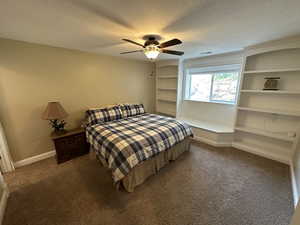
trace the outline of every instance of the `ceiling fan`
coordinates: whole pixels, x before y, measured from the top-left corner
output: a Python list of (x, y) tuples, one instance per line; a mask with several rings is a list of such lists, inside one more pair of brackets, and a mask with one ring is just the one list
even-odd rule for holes
[(178, 39), (174, 39), (161, 43), (158, 42), (158, 38), (153, 35), (147, 35), (143, 38), (146, 39), (145, 44), (141, 44), (131, 40), (127, 39), (121, 39), (128, 42), (139, 46), (143, 48), (142, 50), (138, 50), (125, 52), (119, 53), (121, 54), (125, 54), (139, 52), (144, 52), (147, 58), (152, 60), (157, 58), (160, 53), (162, 53), (174, 55), (178, 55), (180, 56), (184, 54), (184, 52), (180, 51), (169, 50), (165, 49), (165, 48), (180, 44), (183, 42)]

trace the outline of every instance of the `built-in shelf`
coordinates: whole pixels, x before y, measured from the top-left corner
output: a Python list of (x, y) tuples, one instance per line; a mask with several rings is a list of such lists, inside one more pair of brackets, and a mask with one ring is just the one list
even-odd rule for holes
[(156, 109), (157, 113), (168, 116), (175, 117), (176, 117), (177, 88), (178, 74), (178, 60), (170, 60), (172, 61), (161, 62), (156, 64)]
[(266, 94), (276, 94), (291, 95), (296, 95), (300, 94), (300, 91), (294, 90), (295, 91), (281, 90), (276, 91), (274, 90), (241, 90), (242, 93), (251, 93)]
[(177, 76), (171, 76), (167, 75), (169, 76), (158, 76), (158, 79), (177, 79)]
[(240, 141), (236, 141), (232, 143), (232, 147), (246, 151), (263, 157), (278, 161), (288, 164), (290, 163), (291, 155), (290, 151), (284, 148), (278, 148), (280, 147), (269, 149), (267, 149), (263, 146), (256, 145), (247, 143)]
[(277, 114), (281, 115), (290, 116), (300, 117), (300, 111), (283, 111), (275, 109), (266, 109), (258, 108), (242, 107), (238, 107), (239, 110), (248, 111), (259, 112), (264, 113)]
[(164, 111), (160, 110), (162, 111), (157, 111), (157, 113), (167, 115), (174, 117), (176, 116), (176, 113), (171, 111)]
[(246, 127), (238, 126), (234, 129), (240, 131), (254, 134), (259, 135), (276, 139), (291, 142), (293, 142), (295, 138), (293, 137), (289, 137), (287, 133), (288, 132), (274, 132), (266, 131), (261, 129)]
[[(254, 48), (245, 53), (243, 73), (241, 80), (240, 98), (238, 99), (234, 138), (233, 147), (259, 155), (268, 158), (286, 163), (289, 163), (295, 150), (295, 144), (299, 136), (288, 132), (296, 131), (298, 125), (300, 120), (300, 106), (298, 108), (300, 96), (300, 45), (294, 48), (289, 48), (287, 43), (286, 49), (283, 44), (279, 46), (273, 45), (262, 50)], [(278, 90), (263, 90), (263, 81), (264, 77), (274, 77), (282, 77), (278, 82), (282, 89)]]
[(287, 69), (276, 69), (260, 70), (254, 70), (244, 71), (244, 74), (251, 74), (266, 73), (273, 73), (288, 72), (295, 72), (300, 71), (300, 68), (289, 68)]
[(178, 62), (176, 61), (167, 61), (169, 62), (165, 62), (168, 64), (162, 63), (157, 63), (156, 66), (158, 68), (164, 68), (173, 67), (177, 67), (178, 66)]
[(163, 99), (159, 98), (160, 99), (156, 99), (159, 101), (172, 103), (176, 103), (176, 100), (167, 99)]
[(177, 88), (159, 88), (156, 90), (163, 91), (177, 91)]

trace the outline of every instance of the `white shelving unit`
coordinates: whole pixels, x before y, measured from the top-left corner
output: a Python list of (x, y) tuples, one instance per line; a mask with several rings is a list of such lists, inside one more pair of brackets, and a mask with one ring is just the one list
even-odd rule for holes
[(175, 103), (176, 103), (176, 100), (169, 99), (165, 99), (159, 98), (157, 100), (162, 102)]
[(250, 111), (255, 112), (266, 113), (279, 115), (292, 116), (296, 117), (300, 117), (300, 111), (286, 111), (288, 110), (283, 111), (276, 109), (264, 109), (260, 108), (244, 107), (238, 107), (239, 110)]
[(176, 117), (176, 112), (165, 110), (163, 112), (157, 111), (158, 114), (166, 115), (174, 117)]
[(172, 60), (172, 63), (164, 63), (160, 65), (157, 65), (156, 70), (156, 113), (161, 114), (169, 116), (176, 117), (177, 92), (178, 80), (178, 63), (174, 63)]
[[(158, 75), (158, 79), (177, 79), (177, 76), (163, 75), (159, 76)], [(176, 67), (174, 66), (163, 66), (166, 67)]]
[(268, 137), (285, 141), (292, 142), (295, 140), (295, 137), (289, 137), (287, 132), (281, 132), (283, 133), (277, 132), (277, 133), (275, 132), (263, 130), (255, 128), (245, 127), (240, 127), (236, 126), (235, 129), (235, 130), (242, 131), (248, 133), (250, 133), (260, 135), (267, 137)]
[(300, 68), (287, 68), (285, 69), (275, 69), (259, 70), (250, 70), (244, 71), (244, 74), (257, 74), (261, 73), (259, 74), (268, 73), (274, 73), (289, 72), (295, 72), (300, 71)]
[[(237, 111), (237, 115), (235, 127), (236, 132), (233, 147), (275, 160), (286, 163), (290, 163), (294, 151), (293, 147), (297, 138), (295, 135), (300, 126), (300, 47), (285, 48), (283, 45), (277, 48), (253, 51), (244, 57), (244, 63), (241, 80)], [(267, 91), (263, 89), (265, 78), (273, 76), (280, 77), (278, 91)]]
[(286, 90), (288, 91), (284, 90), (273, 91), (257, 90), (242, 90), (239, 92), (246, 93), (250, 93), (265, 94), (276, 94), (281, 95), (279, 94), (288, 95), (300, 95), (300, 91)]
[(177, 91), (177, 88), (157, 88), (158, 91)]
[(261, 145), (249, 143), (241, 141), (234, 141), (232, 144), (233, 147), (249, 152), (255, 154), (271, 159), (288, 164), (290, 161), (291, 155), (289, 154), (283, 155), (282, 152), (286, 150), (282, 148), (262, 148)]

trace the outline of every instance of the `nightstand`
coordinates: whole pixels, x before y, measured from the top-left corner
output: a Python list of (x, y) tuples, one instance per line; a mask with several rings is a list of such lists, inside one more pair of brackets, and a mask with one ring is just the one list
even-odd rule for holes
[(61, 134), (53, 133), (52, 132), (51, 137), (55, 145), (57, 162), (58, 164), (69, 160), (78, 156), (80, 156), (88, 153), (89, 151), (89, 145), (86, 140), (85, 130), (81, 128), (76, 129), (67, 131), (66, 132)]

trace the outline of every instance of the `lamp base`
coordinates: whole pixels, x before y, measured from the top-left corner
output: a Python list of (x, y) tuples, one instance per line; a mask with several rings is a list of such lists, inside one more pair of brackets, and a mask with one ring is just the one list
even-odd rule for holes
[(62, 135), (67, 133), (68, 131), (64, 129), (65, 130), (55, 130), (50, 134), (53, 135)]
[(53, 120), (50, 120), (50, 125), (51, 123), (52, 128), (54, 128), (54, 132), (57, 133), (66, 132), (64, 128), (66, 124), (66, 122), (64, 120), (60, 121), (57, 119)]

